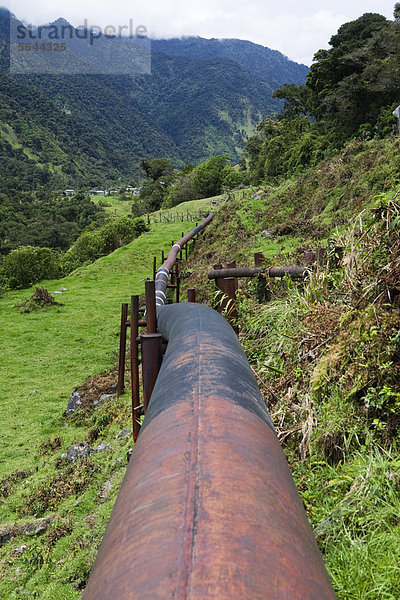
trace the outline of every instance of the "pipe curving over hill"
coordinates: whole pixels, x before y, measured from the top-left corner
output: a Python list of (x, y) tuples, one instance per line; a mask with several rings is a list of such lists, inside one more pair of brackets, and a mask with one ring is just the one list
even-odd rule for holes
[(299, 496), (250, 366), (234, 331), (221, 316), (207, 306), (189, 303), (161, 307), (158, 312), (158, 328), (169, 343), (143, 425), (84, 596), (85, 600), (332, 600), (335, 596)]
[(181, 238), (178, 242), (174, 243), (165, 261), (157, 271), (155, 281), (155, 286), (156, 302), (157, 306), (164, 306), (166, 299), (166, 295), (169, 273), (176, 261), (177, 256), (184, 246), (209, 224), (216, 214), (211, 212), (200, 224)]

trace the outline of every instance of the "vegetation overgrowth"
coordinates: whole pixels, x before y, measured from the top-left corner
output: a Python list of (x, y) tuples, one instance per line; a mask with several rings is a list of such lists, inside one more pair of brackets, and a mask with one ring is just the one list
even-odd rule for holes
[[(170, 160), (143, 158), (140, 163), (148, 179), (140, 201), (120, 221), (123, 232), (138, 223), (132, 217), (153, 209), (190, 211), (211, 206), (210, 200), (195, 200), (189, 205), (175, 207), (178, 201), (227, 190), (219, 212), (183, 272), (188, 286), (196, 287), (199, 300), (213, 304), (217, 294), (205, 275), (208, 267), (234, 259), (241, 265), (250, 265), (254, 251), (264, 251), (265, 265), (303, 264), (306, 251), (321, 249), (306, 282), (272, 281), (264, 277), (242, 282), (237, 301), (239, 334), (268, 406), (330, 574), (338, 600), (398, 600), (400, 585), (400, 531), (399, 520), (400, 462), (398, 458), (400, 413), (399, 367), (400, 349), (400, 174), (397, 157), (400, 147), (392, 111), (396, 103), (400, 5), (395, 6), (394, 22), (371, 13), (341, 27), (327, 50), (318, 51), (305, 86), (285, 86), (275, 94), (287, 103), (279, 118), (266, 118), (246, 146), (244, 160), (235, 168), (222, 152), (197, 166), (188, 165), (177, 175)], [(1, 298), (4, 378), (2, 392), (0, 485), (3, 547), (0, 557), (0, 595), (8, 600), (23, 596), (59, 600), (80, 598), (124, 472), (124, 455), (130, 444), (129, 438), (115, 436), (130, 424), (129, 397), (114, 398), (119, 305), (133, 293), (143, 292), (143, 281), (152, 271), (152, 257), (180, 235), (185, 223), (152, 217), (148, 232), (123, 246), (96, 247), (102, 232), (118, 230), (118, 220), (103, 222), (104, 214), (94, 212), (95, 225), (82, 224), (73, 247), (64, 254), (78, 260), (79, 250), (95, 248), (90, 257), (83, 253), (80, 261), (101, 258), (72, 272), (67, 278), (45, 281), (35, 290), (6, 290)], [(35, 244), (20, 251), (4, 244), (4, 261), (15, 252), (37, 255), (39, 266), (56, 268), (55, 249)], [(62, 457), (69, 445), (84, 441), (100, 449), (73, 463)], [(69, 418), (65, 415), (67, 399), (75, 387), (82, 398), (82, 409)], [(51, 290), (57, 291), (57, 303), (51, 301)]]
[[(131, 427), (129, 392), (118, 401), (114, 398), (116, 380), (115, 365), (118, 347), (120, 305), (134, 293), (143, 294), (143, 280), (151, 274), (153, 253), (160, 259), (162, 250), (168, 250), (172, 239), (179, 239), (183, 229), (189, 230), (195, 225), (189, 222), (167, 223), (152, 222), (148, 234), (61, 279), (41, 282), (42, 288), (8, 291), (0, 301), (1, 320), (1, 387), (0, 536), (2, 546), (0, 554), (0, 597), (9, 600), (23, 596), (56, 600), (80, 598), (126, 468), (126, 453), (132, 444), (131, 437), (115, 438), (122, 429)], [(61, 457), (71, 445), (88, 442), (95, 449), (103, 442), (110, 447), (104, 452), (97, 452), (71, 463)], [(72, 417), (66, 417), (67, 400), (77, 387), (85, 410)], [(182, 211), (208, 210), (210, 199), (182, 206)], [(95, 405), (102, 395), (112, 395)]]

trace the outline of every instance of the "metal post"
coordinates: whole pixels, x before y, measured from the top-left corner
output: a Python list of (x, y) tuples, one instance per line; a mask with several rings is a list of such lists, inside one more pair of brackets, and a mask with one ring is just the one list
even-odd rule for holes
[(139, 322), (139, 295), (132, 295), (131, 298), (130, 325), (130, 348), (131, 370), (131, 383), (132, 405), (133, 435), (134, 443), (136, 441), (140, 428), (138, 421), (139, 415), (140, 400), (139, 377), (139, 367), (138, 344), (137, 340), (138, 336)]
[(162, 362), (162, 335), (159, 333), (149, 333), (140, 335), (142, 351), (142, 369), (143, 391), (143, 406), (144, 413), (146, 413), (151, 396)]
[(157, 259), (154, 255), (153, 260), (153, 280), (155, 280), (157, 271)]
[(147, 280), (145, 283), (146, 307), (147, 334), (155, 334), (157, 331), (157, 318), (156, 311), (155, 288), (155, 280)]
[(196, 302), (196, 290), (193, 288), (188, 288), (187, 291), (188, 302)]
[[(238, 317), (238, 311), (237, 307), (236, 294), (238, 290), (238, 277), (232, 277), (230, 278), (226, 278), (224, 281), (225, 292), (228, 298), (226, 302), (227, 315), (227, 319), (235, 331), (238, 334), (238, 328), (236, 324), (236, 321)], [(236, 261), (234, 260), (228, 262), (226, 266), (228, 268), (236, 268)]]
[[(236, 268), (236, 261), (235, 260), (227, 262), (226, 267), (227, 268)], [(235, 277), (235, 291), (239, 290), (238, 289), (238, 279), (239, 278)]]
[(126, 344), (127, 323), (128, 307), (128, 303), (122, 303), (121, 310), (120, 338), (119, 356), (118, 367), (117, 398), (124, 392), (125, 368)]
[(223, 303), (223, 308), (226, 312), (226, 318), (235, 331), (238, 334), (238, 330), (236, 322), (238, 315), (237, 305), (236, 300), (236, 282), (234, 277), (224, 278), (225, 297)]
[(316, 251), (316, 260), (318, 265), (322, 265), (326, 256), (326, 250), (323, 248), (319, 247)]
[(314, 251), (305, 251), (304, 254), (304, 259), (305, 265), (309, 266), (313, 265), (316, 261), (317, 253)]
[(264, 260), (264, 256), (262, 252), (258, 252), (254, 254), (254, 257), (255, 267), (259, 267), (262, 266)]

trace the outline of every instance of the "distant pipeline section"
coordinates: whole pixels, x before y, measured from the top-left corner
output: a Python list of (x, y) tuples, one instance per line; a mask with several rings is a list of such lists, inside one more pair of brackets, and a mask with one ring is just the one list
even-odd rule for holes
[(157, 329), (169, 343), (133, 454), (84, 595), (84, 600), (333, 600), (335, 596), (302, 504), (264, 402), (245, 354), (231, 326), (213, 309), (198, 304), (186, 303), (158, 307)]
[(201, 231), (211, 222), (215, 215), (215, 213), (210, 213), (199, 225), (183, 237), (173, 245), (168, 255), (166, 260), (157, 271), (155, 279), (156, 306), (163, 306), (166, 302), (166, 293), (168, 282), (169, 273), (174, 265), (178, 255), (183, 247)]

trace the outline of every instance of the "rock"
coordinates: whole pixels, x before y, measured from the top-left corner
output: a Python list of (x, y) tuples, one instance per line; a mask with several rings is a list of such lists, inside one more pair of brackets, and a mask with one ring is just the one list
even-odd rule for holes
[[(33, 522), (24, 524), (25, 525), (19, 526), (15, 525), (11, 527), (5, 527), (0, 529), (0, 546), (5, 544), (16, 536), (21, 535), (31, 536), (38, 535), (48, 530), (48, 529), (55, 519), (52, 517), (45, 517), (47, 518), (40, 519)], [(15, 550), (20, 553), (26, 548), (26, 545), (22, 545)]]
[(60, 288), (59, 292), (60, 290), (60, 292), (64, 292), (68, 291), (67, 288)]
[(93, 405), (97, 405), (107, 400), (116, 396), (116, 394), (114, 393), (112, 394), (105, 394), (101, 395), (98, 399), (93, 401)]
[(74, 462), (79, 459), (85, 457), (94, 452), (94, 449), (90, 445), (85, 442), (83, 442), (74, 445), (67, 449), (67, 460), (70, 462)]
[(261, 199), (261, 196), (258, 194), (254, 194), (252, 197), (253, 200), (256, 200)]
[(116, 460), (120, 463), (124, 462), (125, 458), (124, 460), (124, 457), (120, 457)]
[(129, 429), (123, 429), (117, 434), (116, 439), (124, 438), (125, 437), (132, 434), (132, 431)]
[(82, 404), (79, 393), (76, 389), (71, 395), (68, 401), (68, 404), (67, 408), (66, 413), (69, 417), (75, 411), (80, 409)]
[(62, 294), (62, 292), (60, 291), (54, 291), (53, 293), (57, 295), (60, 294)]
[(18, 533), (22, 533), (22, 534), (31, 536), (40, 534), (48, 530), (48, 529), (55, 519), (51, 517), (47, 517), (34, 522), (23, 525)]
[(97, 452), (104, 452), (109, 450), (109, 445), (105, 443), (101, 443), (97, 446), (96, 451)]
[(266, 230), (263, 230), (260, 235), (260, 237), (265, 238), (272, 238), (274, 237), (272, 233)]
[(12, 534), (12, 530), (9, 528), (7, 527), (0, 530), (0, 546), (2, 546), (12, 539), (13, 535)]
[(15, 551), (18, 553), (22, 553), (28, 546), (25, 544), (24, 544), (19, 547), (17, 547)]

